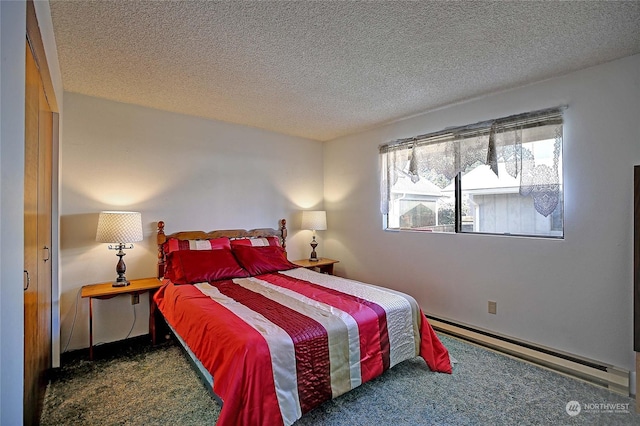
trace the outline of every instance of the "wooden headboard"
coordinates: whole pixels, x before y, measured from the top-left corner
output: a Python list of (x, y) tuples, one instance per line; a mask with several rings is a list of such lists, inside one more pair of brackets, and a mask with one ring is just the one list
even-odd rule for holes
[(163, 249), (163, 244), (170, 238), (174, 238), (182, 240), (210, 239), (223, 237), (234, 238), (250, 238), (275, 236), (280, 238), (282, 247), (286, 250), (286, 240), (287, 234), (286, 219), (280, 219), (278, 229), (268, 228), (264, 228), (248, 230), (241, 229), (227, 230), (216, 230), (208, 232), (200, 231), (181, 231), (166, 235), (164, 229), (165, 225), (164, 221), (159, 221), (157, 232), (158, 258), (158, 278), (163, 277), (166, 264), (166, 255)]

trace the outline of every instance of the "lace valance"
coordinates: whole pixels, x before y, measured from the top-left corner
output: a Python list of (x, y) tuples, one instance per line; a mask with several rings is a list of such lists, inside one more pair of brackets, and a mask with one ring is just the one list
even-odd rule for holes
[[(448, 129), (437, 132), (394, 141), (380, 147), (381, 171), (381, 212), (386, 215), (389, 210), (389, 192), (401, 175), (409, 177), (414, 184), (424, 178), (441, 188), (446, 188), (458, 174), (463, 174), (479, 164), (486, 164), (498, 177), (499, 164), (503, 164), (506, 173), (520, 182), (520, 195), (532, 197), (536, 211), (546, 217), (554, 211), (561, 199), (561, 178), (560, 161), (562, 150), (563, 107), (549, 109), (511, 116)], [(539, 161), (541, 155), (531, 149), (523, 148), (523, 144), (536, 141), (554, 139), (551, 163)]]

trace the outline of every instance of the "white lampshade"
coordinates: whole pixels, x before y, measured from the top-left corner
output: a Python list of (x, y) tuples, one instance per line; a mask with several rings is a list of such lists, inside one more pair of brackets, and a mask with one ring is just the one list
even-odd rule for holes
[(141, 213), (135, 212), (103, 211), (99, 216), (96, 237), (96, 241), (106, 243), (129, 243), (143, 241), (143, 234), (141, 218)]
[(326, 211), (302, 211), (302, 229), (317, 231), (318, 230), (327, 230)]

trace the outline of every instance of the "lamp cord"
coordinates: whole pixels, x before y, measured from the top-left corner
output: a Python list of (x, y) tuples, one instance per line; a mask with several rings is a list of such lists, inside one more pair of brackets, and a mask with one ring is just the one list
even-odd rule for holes
[[(75, 302), (74, 315), (71, 328), (67, 342), (62, 352), (62, 353), (67, 352), (70, 342), (75, 326), (77, 316), (78, 308), (78, 299), (81, 292), (81, 288), (79, 288), (77, 293)], [(137, 313), (134, 304), (133, 306), (133, 314), (134, 316), (132, 325), (128, 333), (125, 338), (125, 339), (129, 338), (134, 328), (137, 318)], [(96, 346), (100, 345), (102, 343), (97, 343), (93, 345)]]
[(81, 292), (81, 288), (79, 288), (76, 297), (75, 306), (75, 310), (71, 328), (67, 342), (63, 351), (62, 350), (63, 353), (67, 351), (75, 326), (77, 316), (78, 306), (78, 298)]
[(134, 328), (136, 321), (137, 317), (136, 312), (136, 308), (135, 310), (136, 305), (134, 303), (133, 307), (133, 311), (134, 317), (133, 322), (131, 328), (125, 338), (125, 340), (128, 339), (132, 332)]
[[(128, 339), (132, 332), (134, 328), (137, 318), (137, 312), (135, 308), (135, 305), (133, 305), (133, 316), (134, 316), (132, 325), (129, 331), (123, 340), (124, 340)], [(94, 347), (104, 344), (106, 342), (100, 342), (95, 344), (94, 343)]]

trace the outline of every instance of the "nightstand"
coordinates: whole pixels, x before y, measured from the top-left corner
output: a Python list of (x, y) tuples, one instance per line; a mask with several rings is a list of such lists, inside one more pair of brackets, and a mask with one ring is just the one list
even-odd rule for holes
[(149, 324), (149, 330), (151, 335), (155, 338), (155, 304), (152, 297), (156, 290), (163, 284), (158, 278), (145, 278), (141, 279), (130, 280), (130, 285), (121, 287), (114, 287), (111, 282), (96, 284), (86, 285), (82, 287), (81, 294), (82, 298), (89, 298), (89, 359), (93, 361), (93, 318), (92, 301), (94, 298), (101, 299), (109, 299), (118, 295), (129, 294), (136, 299), (142, 293), (149, 292), (150, 313)]
[(319, 261), (311, 261), (308, 259), (293, 260), (292, 263), (305, 268), (315, 270), (319, 272), (328, 274), (333, 275), (334, 264), (339, 262), (339, 261), (327, 258), (319, 258)]

